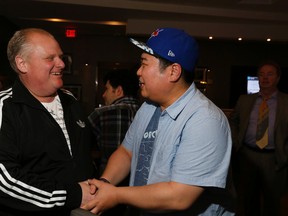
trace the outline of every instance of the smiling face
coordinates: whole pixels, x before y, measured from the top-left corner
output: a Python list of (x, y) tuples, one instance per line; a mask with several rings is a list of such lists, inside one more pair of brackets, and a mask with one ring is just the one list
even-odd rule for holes
[(142, 96), (161, 106), (161, 109), (164, 110), (173, 103), (180, 97), (184, 94), (185, 91), (189, 88), (190, 84), (186, 83), (182, 75), (182, 69), (179, 63), (170, 63), (166, 64), (163, 60), (152, 55), (146, 53), (142, 53), (141, 58), (141, 65), (137, 72), (139, 79), (139, 83)]
[(58, 43), (51, 35), (43, 33), (37, 32), (33, 32), (28, 35), (28, 39), (29, 43), (28, 47), (22, 55), (16, 56), (16, 63), (18, 68), (20, 72), (19, 75), (20, 79), (26, 87), (38, 100), (42, 102), (46, 102), (50, 100), (57, 94), (57, 90), (63, 86), (62, 73), (63, 68), (64, 69), (65, 65), (61, 58), (62, 58), (63, 53)]
[(144, 52), (141, 56), (141, 65), (137, 72), (137, 74), (139, 77), (139, 87), (140, 85), (141, 95), (145, 98), (147, 98), (155, 102), (159, 103), (163, 98), (165, 90), (165, 86), (167, 85), (167, 78), (166, 71), (160, 71), (159, 63), (159, 59), (149, 54), (145, 53)]

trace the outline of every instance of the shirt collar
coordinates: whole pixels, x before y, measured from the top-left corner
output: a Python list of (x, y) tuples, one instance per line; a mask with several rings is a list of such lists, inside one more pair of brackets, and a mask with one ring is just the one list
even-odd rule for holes
[(175, 101), (175, 102), (165, 109), (165, 111), (171, 118), (175, 120), (187, 104), (191, 98), (195, 94), (197, 89), (196, 88), (194, 83), (193, 82), (190, 86), (182, 96)]
[[(276, 99), (278, 94), (278, 90), (277, 90), (273, 93), (272, 94), (268, 99), (268, 100), (272, 99)], [(260, 91), (259, 90), (258, 97), (262, 99), (262, 95)]]

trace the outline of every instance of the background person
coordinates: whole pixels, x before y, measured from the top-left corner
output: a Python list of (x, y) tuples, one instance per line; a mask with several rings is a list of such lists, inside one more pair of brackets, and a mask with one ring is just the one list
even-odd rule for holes
[(7, 50), (8, 58), (13, 69), (18, 75), (12, 87), (0, 93), (0, 216), (9, 216), (37, 215), (46, 216), (61, 216), (70, 215), (70, 210), (78, 207), (94, 197), (90, 195), (88, 185), (86, 180), (94, 176), (95, 170), (90, 155), (91, 146), (89, 125), (85, 121), (86, 117), (82, 111), (78, 102), (73, 96), (66, 91), (59, 90), (63, 86), (62, 71), (65, 66), (61, 58), (63, 54), (59, 45), (53, 36), (46, 31), (41, 29), (30, 28), (17, 31), (9, 41)]
[[(198, 56), (198, 46), (195, 39), (182, 30), (171, 28), (161, 28), (153, 32), (146, 44), (131, 39), (132, 43), (144, 51), (141, 56), (141, 65), (137, 72), (139, 79), (142, 96), (148, 100), (139, 109), (128, 131), (122, 144), (111, 156), (100, 181), (95, 179), (89, 181), (93, 189), (97, 188), (95, 199), (82, 207), (96, 213), (100, 213), (118, 204), (127, 204), (142, 209), (142, 215), (186, 215), (233, 215), (226, 208), (222, 202), (230, 160), (231, 148), (232, 147), (230, 130), (227, 118), (224, 113), (202, 94), (195, 86), (193, 82), (193, 73)], [(130, 187), (114, 187), (131, 171)], [(112, 184), (107, 184), (107, 179)]]
[(88, 117), (89, 121), (92, 126), (94, 135), (96, 136), (96, 146), (95, 151), (100, 150), (100, 173), (102, 173), (106, 166), (108, 160), (111, 155), (119, 146), (123, 140), (126, 133), (139, 107), (139, 102), (137, 98), (139, 88), (139, 84), (136, 72), (125, 69), (120, 69), (116, 70), (112, 70), (107, 72), (104, 77), (105, 90), (102, 96), (106, 105), (95, 109)]
[[(96, 137), (96, 146), (94, 149), (94, 154), (97, 160), (97, 151), (100, 151), (100, 175), (101, 175), (106, 166), (108, 160), (111, 155), (119, 146), (122, 142), (127, 131), (139, 107), (139, 101), (136, 99), (138, 94), (139, 84), (136, 72), (128, 70), (121, 69), (109, 71), (104, 77), (105, 89), (103, 96), (105, 102), (105, 106), (97, 108), (88, 116), (89, 121), (93, 127), (93, 131)], [(126, 205), (121, 205), (109, 210), (104, 213), (105, 216), (112, 215), (110, 216), (119, 215), (124, 215), (126, 210)], [(129, 175), (122, 182), (117, 185), (125, 186), (129, 185)]]
[[(247, 95), (241, 95), (238, 100), (235, 108), (229, 117), (233, 138), (233, 163), (234, 165), (233, 170), (237, 192), (239, 199), (239, 215), (254, 216), (262, 216), (280, 215), (280, 198), (284, 191), (287, 184), (288, 138), (288, 95), (278, 91), (277, 85), (279, 81), (281, 73), (280, 65), (270, 60), (262, 63), (258, 69), (258, 73), (260, 92)], [(267, 131), (267, 139), (264, 144), (265, 137), (261, 136), (261, 146), (257, 138), (257, 126), (259, 109), (264, 101), (268, 107), (267, 118), (268, 125), (263, 132)]]

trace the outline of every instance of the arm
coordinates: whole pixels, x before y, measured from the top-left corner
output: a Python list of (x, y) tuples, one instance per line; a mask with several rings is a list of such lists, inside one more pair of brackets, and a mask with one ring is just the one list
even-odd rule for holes
[(108, 163), (102, 175), (102, 177), (110, 181), (112, 185), (116, 185), (120, 182), (129, 174), (131, 161), (132, 156), (131, 152), (121, 145), (120, 145), (118, 149), (112, 154), (108, 161)]
[[(94, 200), (83, 206), (84, 209), (90, 210), (94, 213), (100, 213), (118, 204), (127, 204), (151, 211), (159, 211), (184, 210), (191, 206), (204, 190), (203, 188), (191, 185), (173, 182), (162, 182), (139, 187), (115, 187), (112, 185), (96, 180), (91, 180), (90, 184), (94, 185), (97, 189), (96, 195)], [(130, 163), (131, 157), (131, 153), (126, 150), (122, 145), (109, 159), (108, 166), (104, 172), (103, 177), (109, 180), (113, 185), (115, 183), (110, 171), (114, 169), (113, 173), (119, 174), (122, 170), (117, 166), (121, 166), (124, 156), (128, 153), (130, 159), (125, 162)]]
[[(159, 212), (177, 210), (184, 210), (192, 206), (203, 192), (205, 187), (214, 187), (225, 188), (227, 170), (229, 165), (231, 145), (230, 130), (225, 116), (217, 115), (210, 116), (206, 108), (200, 110), (198, 115), (193, 115), (193, 122), (185, 115), (181, 116), (186, 123), (185, 128), (180, 120), (178, 124), (173, 124), (175, 133), (181, 135), (181, 139), (173, 139), (175, 134), (165, 134), (163, 131), (163, 136), (159, 136), (158, 141), (162, 143), (171, 143), (171, 147), (164, 144), (160, 150), (162, 158), (157, 162), (156, 167), (160, 171), (166, 181), (160, 182), (156, 179), (152, 184), (153, 178), (157, 174), (155, 170), (150, 170), (152, 179), (151, 184), (139, 187), (120, 187), (116, 188), (112, 185), (94, 180), (89, 182), (98, 189), (94, 200), (83, 207), (96, 213), (101, 213), (107, 209), (121, 203), (135, 206), (150, 211), (157, 211)], [(179, 146), (173, 157), (173, 164), (169, 163), (169, 157), (174, 151), (172, 144), (175, 143), (171, 140), (180, 141)]]
[[(65, 188), (64, 185), (59, 184), (54, 181), (49, 181), (34, 173), (29, 173), (22, 169), (21, 168), (20, 162), (16, 159), (18, 150), (14, 149), (15, 148), (10, 148), (11, 152), (9, 151), (3, 151), (3, 148), (1, 148), (0, 159), (0, 175), (3, 179), (0, 183), (1, 188), (0, 193), (1, 194), (0, 205), (6, 206), (13, 209), (17, 208), (18, 210), (33, 211), (38, 211), (56, 208), (59, 207), (63, 207), (67, 205), (75, 206), (75, 198), (67, 196), (68, 190), (72, 192), (73, 195), (77, 197), (76, 200), (77, 204), (79, 198), (79, 204), (80, 204), (81, 196), (81, 189), (78, 184), (70, 185), (69, 188)], [(3, 140), (0, 138), (1, 145)], [(13, 153), (13, 149), (16, 151)]]
[(82, 197), (81, 206), (82, 206), (88, 202), (95, 198), (95, 194), (93, 192), (91, 195), (90, 191), (90, 187), (88, 183), (88, 179), (87, 181), (80, 182), (79, 184), (81, 188), (82, 193)]
[[(26, 133), (31, 126), (23, 127), (23, 122), (11, 107), (5, 109), (5, 107), (0, 110), (2, 117), (0, 135), (0, 176), (2, 180), (0, 182), (0, 206), (4, 206), (8, 208), (15, 209), (22, 211), (45, 211), (51, 209), (57, 209), (60, 207), (74, 208), (80, 206), (82, 195), (80, 185), (76, 182), (70, 185), (66, 185), (60, 182), (50, 179), (45, 178), (45, 173), (49, 171), (43, 165), (42, 173), (36, 169), (41, 166), (41, 162), (42, 157), (38, 157), (38, 162), (31, 154), (27, 154), (28, 149), (24, 149), (26, 144), (36, 155), (38, 150), (33, 151), (36, 148), (30, 146), (33, 140), (27, 138), (32, 134)], [(32, 140), (28, 142), (27, 140)]]
[(204, 190), (203, 188), (174, 182), (165, 182), (148, 185), (137, 187), (116, 187), (112, 185), (96, 180), (92, 180), (88, 183), (95, 185), (97, 188), (96, 196), (94, 200), (83, 206), (83, 208), (89, 210), (94, 213), (98, 214), (118, 204), (126, 204), (151, 211), (159, 211), (184, 210), (190, 207), (194, 203)]

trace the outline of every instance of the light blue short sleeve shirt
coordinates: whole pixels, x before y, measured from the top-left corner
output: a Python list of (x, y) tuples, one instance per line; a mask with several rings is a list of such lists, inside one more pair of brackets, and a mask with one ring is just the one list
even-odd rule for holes
[[(232, 141), (231, 140), (231, 134), (229, 124), (226, 117), (222, 111), (197, 89), (193, 83), (187, 91), (174, 103), (162, 112), (159, 122), (157, 134), (151, 159), (151, 165), (147, 184), (172, 181), (196, 186), (224, 188), (226, 184), (226, 179), (230, 161)], [(131, 173), (130, 185), (133, 185), (138, 156), (139, 147), (145, 130), (156, 108), (153, 104), (144, 103), (138, 111), (127, 133), (123, 142), (124, 147), (132, 152)]]

